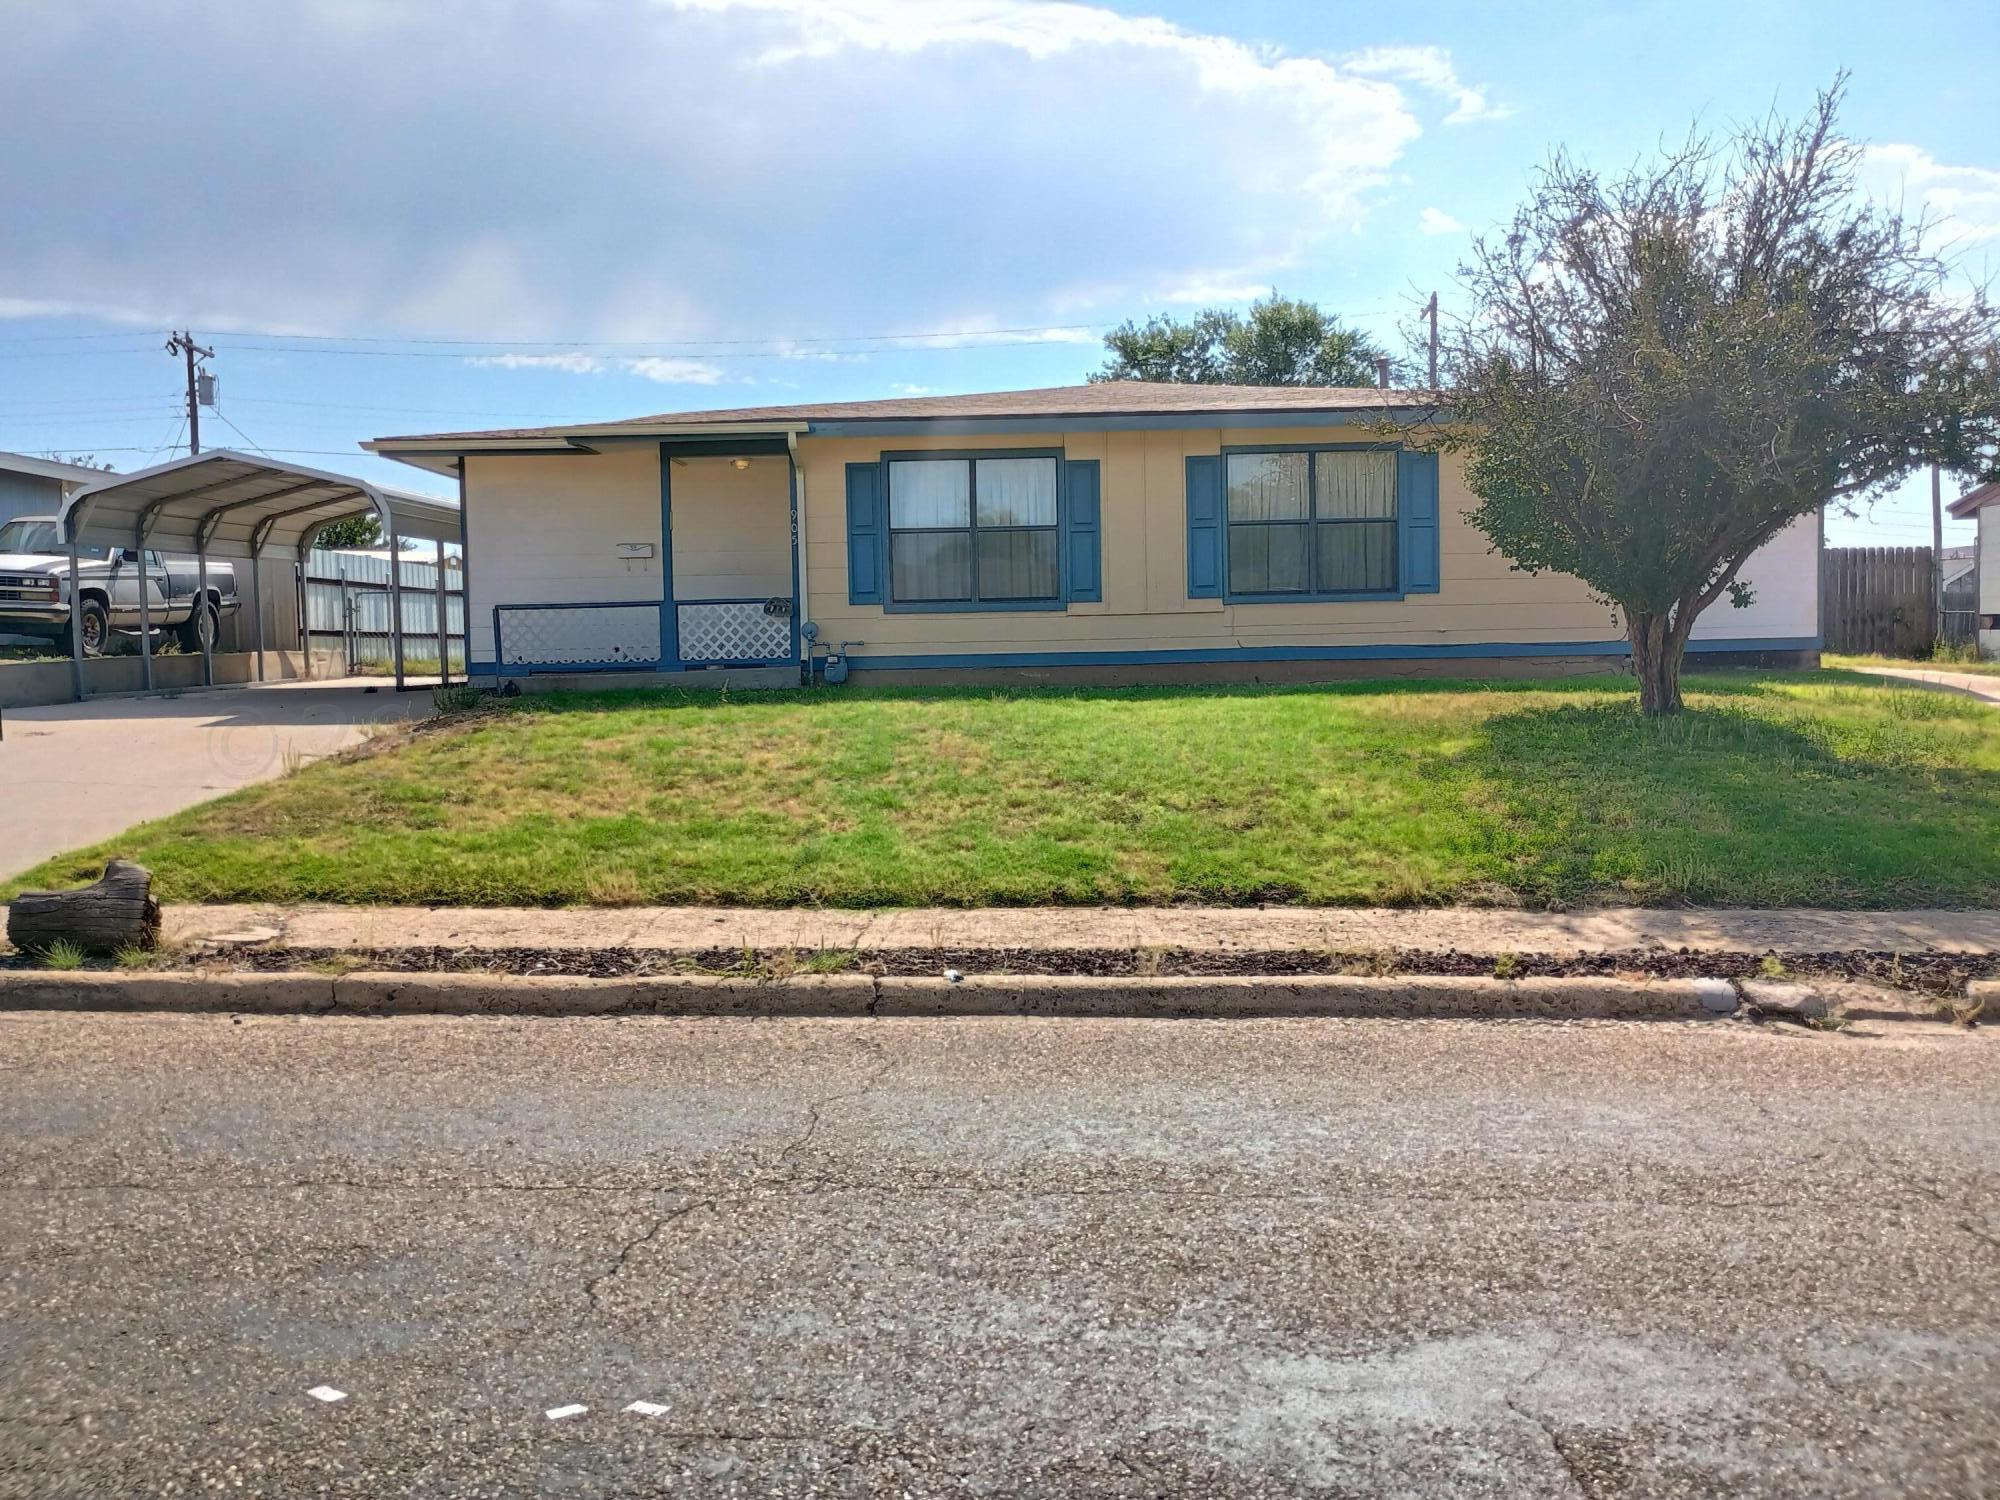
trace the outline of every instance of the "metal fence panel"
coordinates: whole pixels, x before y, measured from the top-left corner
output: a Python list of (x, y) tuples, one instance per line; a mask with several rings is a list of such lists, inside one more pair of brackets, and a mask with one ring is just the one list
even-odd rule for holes
[[(363, 553), (315, 550), (308, 554), (304, 580), (306, 624), (309, 647), (339, 646), (344, 650), (351, 671), (393, 667), (393, 634), (391, 630), (390, 560)], [(405, 557), (398, 560), (406, 665), (437, 661), (437, 569), (434, 563)], [(447, 643), (452, 671), (462, 671), (465, 664), (464, 572), (448, 558), (445, 570)]]

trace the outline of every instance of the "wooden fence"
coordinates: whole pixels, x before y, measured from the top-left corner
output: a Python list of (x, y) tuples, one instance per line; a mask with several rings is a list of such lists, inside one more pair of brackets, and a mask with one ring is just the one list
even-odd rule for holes
[(1929, 654), (1938, 632), (1932, 553), (1928, 547), (1888, 548), (1826, 548), (1821, 555), (1821, 629), (1826, 651), (1911, 657)]

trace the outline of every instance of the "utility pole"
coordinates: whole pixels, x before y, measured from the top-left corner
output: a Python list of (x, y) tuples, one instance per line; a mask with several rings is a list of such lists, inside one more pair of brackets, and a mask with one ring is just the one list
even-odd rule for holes
[(173, 333), (166, 345), (167, 352), (183, 354), (185, 360), (186, 382), (186, 404), (189, 427), (189, 449), (191, 457), (200, 453), (199, 409), (196, 361), (197, 356), (206, 359), (214, 358), (213, 350), (199, 346), (193, 341), (190, 330)]
[(1429, 388), (1434, 393), (1438, 387), (1439, 341), (1439, 309), (1438, 294), (1434, 291), (1431, 295), (1426, 309), (1428, 320), (1428, 360)]
[(1940, 466), (1934, 462), (1931, 469), (1932, 547), (1932, 590), (1935, 627), (1934, 636), (1936, 642), (1942, 642), (1945, 630), (1943, 573), (1943, 546), (1941, 476)]

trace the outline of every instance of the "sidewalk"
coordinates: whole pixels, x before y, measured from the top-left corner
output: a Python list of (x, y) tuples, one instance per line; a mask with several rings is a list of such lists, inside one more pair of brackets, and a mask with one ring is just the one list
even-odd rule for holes
[(1907, 667), (1855, 666), (1847, 670), (1896, 679), (1943, 690), (1958, 692), (2000, 707), (2000, 676), (1915, 666)]
[(1397, 949), (1434, 952), (1572, 954), (1658, 947), (1745, 952), (1902, 951), (1982, 954), (2000, 952), (2000, 911), (1903, 911), (1600, 909), (1561, 913), (1465, 908), (1050, 908), (839, 910), (714, 908), (528, 909), (355, 907), (168, 906), (164, 916), (169, 940), (263, 940), (297, 948), (348, 950), (415, 948), (640, 949), (683, 952), (707, 949), (965, 949), (1122, 950), (1169, 947), (1197, 952), (1371, 951)]

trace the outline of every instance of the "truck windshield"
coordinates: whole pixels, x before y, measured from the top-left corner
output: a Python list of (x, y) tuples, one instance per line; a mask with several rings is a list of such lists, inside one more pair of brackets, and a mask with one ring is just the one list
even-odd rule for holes
[[(0, 526), (0, 553), (66, 555), (66, 549), (60, 539), (55, 522), (37, 519), (17, 519)], [(78, 550), (80, 557), (102, 560), (108, 556), (109, 549), (103, 546), (83, 545)]]

